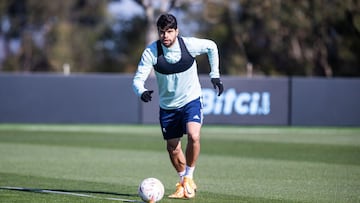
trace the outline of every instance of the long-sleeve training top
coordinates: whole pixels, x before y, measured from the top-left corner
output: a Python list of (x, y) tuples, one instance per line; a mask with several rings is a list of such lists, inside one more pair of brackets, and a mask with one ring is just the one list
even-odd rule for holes
[[(190, 68), (184, 71), (176, 73), (161, 73), (155, 70), (158, 88), (159, 102), (160, 107), (164, 109), (174, 109), (182, 107), (191, 101), (200, 97), (201, 97), (201, 88), (198, 76), (196, 60), (195, 59)], [(210, 78), (220, 78), (219, 67), (219, 57), (217, 45), (213, 41), (206, 39), (201, 39), (193, 37), (182, 37), (189, 54), (194, 58), (199, 55), (203, 54), (207, 54), (211, 70), (209, 74)], [(157, 40), (146, 47), (143, 53), (133, 80), (133, 88), (136, 94), (140, 97), (143, 92), (147, 90), (144, 86), (146, 80), (157, 63), (158, 52), (157, 47)], [(170, 47), (161, 46), (163, 51), (163, 55), (166, 61), (171, 64), (174, 64), (181, 59), (181, 51), (179, 41), (177, 38), (175, 43)]]

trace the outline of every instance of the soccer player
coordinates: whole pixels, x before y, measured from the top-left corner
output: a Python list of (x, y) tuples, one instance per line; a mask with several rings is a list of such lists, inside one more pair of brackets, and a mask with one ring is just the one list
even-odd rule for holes
[[(159, 113), (160, 124), (164, 140), (166, 140), (168, 153), (172, 164), (180, 177), (180, 181), (176, 185), (176, 191), (168, 197), (172, 198), (194, 198), (197, 187), (193, 179), (193, 175), (198, 157), (200, 153), (200, 132), (203, 120), (201, 94), (201, 88), (197, 71), (196, 56), (202, 54), (207, 54), (211, 70), (209, 75), (214, 88), (218, 88), (218, 97), (223, 91), (223, 85), (220, 80), (219, 67), (219, 59), (217, 46), (212, 40), (189, 37), (180, 37), (176, 18), (171, 14), (162, 14), (157, 21), (157, 26), (159, 39), (146, 47), (142, 54), (137, 71), (133, 79), (133, 87), (136, 94), (140, 97), (143, 102), (151, 102), (153, 90), (149, 90), (144, 87), (145, 82), (149, 75), (152, 69), (154, 69), (158, 87), (159, 104), (160, 108)], [(187, 142), (185, 154), (181, 147), (181, 138), (187, 133)]]

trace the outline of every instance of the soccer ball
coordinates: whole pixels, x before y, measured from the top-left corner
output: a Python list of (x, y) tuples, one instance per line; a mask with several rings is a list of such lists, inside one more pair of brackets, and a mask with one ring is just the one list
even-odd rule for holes
[(161, 200), (163, 198), (164, 194), (164, 187), (160, 180), (159, 180), (155, 178), (145, 178), (140, 184), (138, 188), (138, 193), (142, 200), (146, 202), (152, 201), (153, 202), (157, 202)]

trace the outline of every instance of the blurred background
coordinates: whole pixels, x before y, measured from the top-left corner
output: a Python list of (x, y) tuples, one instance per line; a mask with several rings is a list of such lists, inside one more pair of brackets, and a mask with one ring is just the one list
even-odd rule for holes
[[(79, 73), (134, 73), (144, 47), (157, 38), (155, 23), (158, 16), (164, 12), (170, 12), (178, 18), (180, 33), (184, 36), (193, 36), (212, 39), (218, 44), (220, 53), (221, 71), (223, 75), (250, 76), (291, 76), (360, 77), (360, 1), (356, 0), (217, 0), (75, 0), (68, 1), (16, 0), (0, 0), (0, 72), (62, 72), (66, 70)], [(208, 73), (209, 69), (206, 56), (198, 58), (200, 73)]]

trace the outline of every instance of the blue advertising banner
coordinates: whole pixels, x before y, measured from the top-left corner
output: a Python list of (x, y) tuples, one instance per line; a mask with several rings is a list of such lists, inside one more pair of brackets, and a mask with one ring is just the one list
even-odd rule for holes
[[(286, 78), (281, 78), (251, 79), (235, 77), (223, 77), (222, 80), (225, 88), (223, 93), (221, 96), (217, 96), (217, 92), (213, 87), (208, 76), (201, 76), (200, 81), (202, 85), (204, 122), (210, 124), (228, 124), (251, 125), (288, 125), (289, 101), (289, 80)], [(157, 91), (155, 78), (150, 78), (147, 82), (147, 88), (155, 90), (155, 95), (153, 101), (149, 103), (142, 104), (142, 111), (143, 123), (158, 123), (158, 99), (156, 95)]]
[(118, 75), (92, 75), (74, 74), (67, 76), (59, 74), (0, 74), (0, 123), (102, 123), (106, 124), (111, 123), (138, 123), (139, 119), (138, 106), (138, 99), (134, 94), (131, 88), (132, 80), (132, 76)]
[(292, 78), (292, 104), (291, 125), (298, 126), (360, 126), (360, 108), (358, 107), (360, 103), (360, 78), (334, 78), (330, 79), (326, 78)]
[[(202, 96), (204, 120), (204, 124), (255, 125), (308, 126), (360, 126), (360, 108), (356, 108), (360, 102), (360, 78), (354, 78), (277, 78), (251, 78), (223, 76), (224, 91), (221, 96), (217, 96), (217, 91), (213, 88), (208, 75), (200, 75), (200, 81), (202, 88)], [(132, 81), (133, 75), (81, 74), (64, 75), (58, 74), (15, 74), (1, 73), (0, 78), (0, 123), (65, 123), (134, 124), (159, 124), (159, 102), (156, 78), (151, 75), (146, 82), (146, 88), (154, 90), (153, 100), (147, 103), (141, 102), (140, 98), (135, 95), (132, 88)]]

